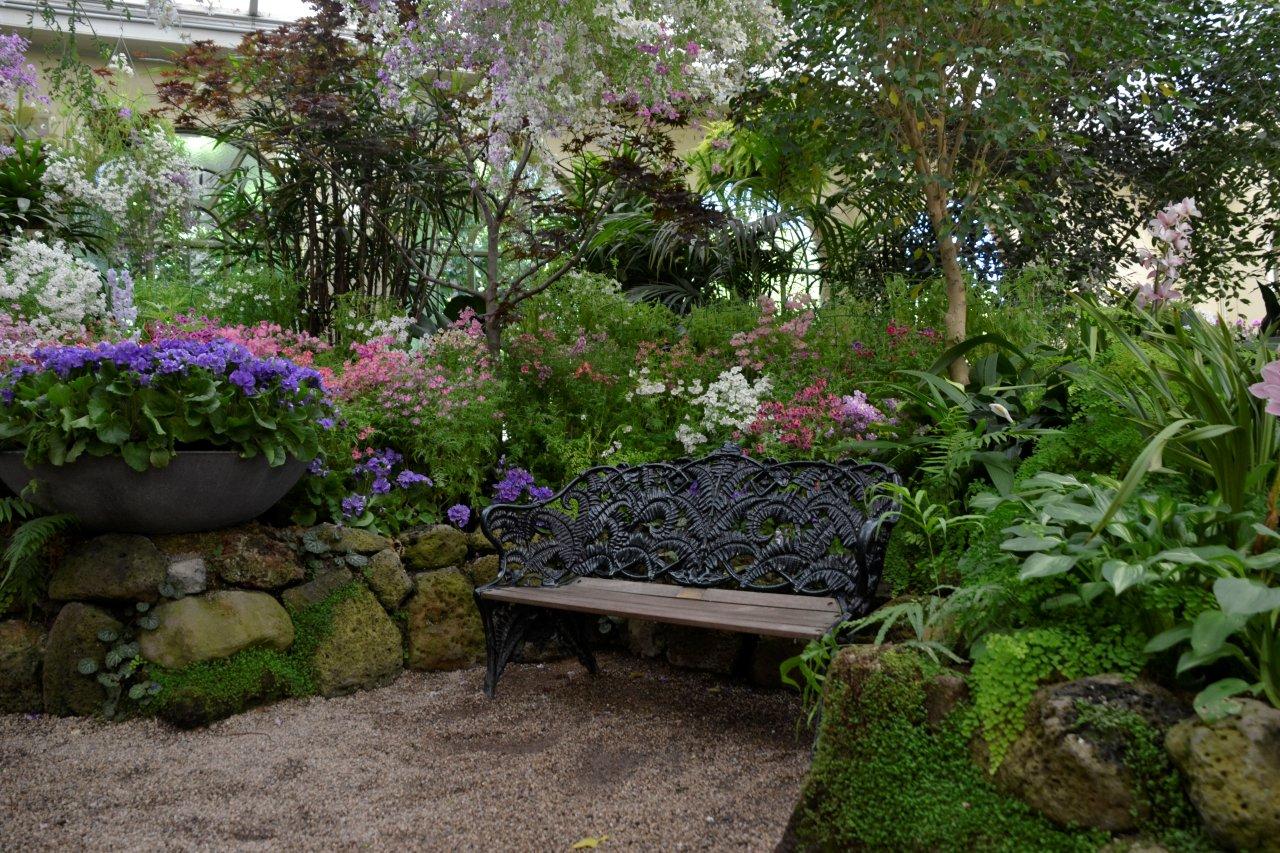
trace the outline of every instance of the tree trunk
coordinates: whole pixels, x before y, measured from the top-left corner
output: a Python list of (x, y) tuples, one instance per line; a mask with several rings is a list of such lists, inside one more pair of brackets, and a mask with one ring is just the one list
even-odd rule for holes
[[(959, 262), (957, 245), (953, 235), (946, 189), (936, 184), (930, 184), (925, 187), (928, 211), (935, 233), (945, 281), (947, 305), (944, 321), (944, 339), (948, 347), (962, 342), (966, 336), (967, 312), (967, 296), (964, 278)], [(966, 386), (969, 381), (969, 363), (961, 357), (952, 361), (948, 367), (950, 380)]]

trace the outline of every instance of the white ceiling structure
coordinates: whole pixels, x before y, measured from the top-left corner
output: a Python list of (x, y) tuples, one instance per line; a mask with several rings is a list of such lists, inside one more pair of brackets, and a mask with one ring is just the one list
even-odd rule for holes
[[(78, 40), (116, 42), (123, 39), (131, 53), (163, 56), (194, 41), (209, 40), (222, 47), (234, 47), (244, 34), (259, 29), (270, 29), (308, 14), (310, 8), (304, 0), (176, 0), (179, 19), (177, 26), (162, 28), (148, 14), (147, 4), (141, 0), (77, 0), (74, 4), (65, 0), (0, 0), (0, 31), (15, 31), (29, 35), (36, 45), (58, 37), (71, 29), (73, 6), (76, 18), (74, 25)], [(44, 17), (45, 9), (52, 10), (56, 23), (51, 27)]]

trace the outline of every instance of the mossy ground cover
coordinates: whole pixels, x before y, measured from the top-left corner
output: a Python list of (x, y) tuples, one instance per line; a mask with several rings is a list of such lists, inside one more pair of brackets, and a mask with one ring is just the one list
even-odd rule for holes
[(802, 849), (1070, 851), (1096, 849), (1108, 840), (1103, 833), (1063, 830), (1033, 812), (1026, 805), (997, 791), (969, 757), (972, 712), (964, 706), (935, 728), (925, 724), (923, 684), (935, 665), (909, 651), (886, 653), (882, 670), (871, 674), (856, 697), (851, 686), (841, 683), (829, 685), (821, 734), (799, 821), (798, 836)]
[(295, 643), (285, 652), (264, 648), (247, 649), (223, 659), (206, 661), (178, 670), (152, 667), (151, 678), (162, 687), (151, 709), (157, 715), (180, 725), (199, 725), (237, 713), (253, 705), (286, 697), (311, 695), (317, 691), (312, 661), (317, 646), (332, 630), (334, 608), (340, 603), (357, 595), (362, 586), (352, 582), (334, 591), (322, 601), (289, 613), (295, 628)]

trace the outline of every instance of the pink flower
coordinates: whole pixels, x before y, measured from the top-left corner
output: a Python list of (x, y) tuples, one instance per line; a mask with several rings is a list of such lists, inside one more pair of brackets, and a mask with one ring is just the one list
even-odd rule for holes
[(1267, 401), (1264, 411), (1275, 416), (1280, 416), (1280, 361), (1274, 361), (1264, 366), (1261, 370), (1263, 381), (1249, 386), (1250, 393), (1256, 397)]

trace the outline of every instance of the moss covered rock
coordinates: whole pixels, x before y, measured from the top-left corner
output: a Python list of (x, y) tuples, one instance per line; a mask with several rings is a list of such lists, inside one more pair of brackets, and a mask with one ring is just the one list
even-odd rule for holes
[(22, 620), (0, 621), (0, 713), (39, 712), (43, 707), (42, 688), (40, 678), (40, 667), (43, 655), (44, 639), (43, 630)]
[(1212, 837), (1226, 848), (1271, 853), (1280, 853), (1280, 710), (1251, 699), (1240, 700), (1241, 712), (1213, 723), (1189, 718), (1170, 729), (1166, 737), (1166, 745), (1174, 761), (1187, 778), (1190, 797)]
[(297, 611), (323, 601), (335, 591), (350, 584), (354, 579), (352, 573), (346, 567), (329, 567), (318, 571), (312, 581), (286, 590), (282, 593), (282, 599), (287, 608), (292, 611)]
[(385, 685), (394, 680), (404, 666), (401, 636), (394, 623), (371, 592), (355, 583), (350, 592), (332, 605), (331, 626), (326, 636), (318, 642), (310, 659), (317, 692), (325, 696), (334, 696)]
[(404, 567), (401, 559), (395, 550), (388, 548), (374, 554), (361, 571), (369, 587), (383, 606), (389, 610), (396, 610), (413, 590), (413, 583)]
[(456, 528), (446, 525), (435, 525), (415, 529), (403, 535), (403, 559), (410, 569), (416, 571), (428, 571), (448, 567), (457, 566), (465, 562), (468, 554), (468, 542), (467, 535)]
[(1164, 689), (1145, 682), (1132, 683), (1119, 675), (1101, 675), (1040, 688), (1027, 711), (1027, 727), (1009, 749), (994, 776), (998, 788), (1017, 797), (1060, 825), (1094, 827), (1111, 832), (1131, 832), (1152, 819), (1153, 804), (1145, 794), (1137, 774), (1144, 768), (1131, 767), (1129, 757), (1146, 727), (1159, 743), (1168, 727), (1189, 715), (1191, 710)]
[(331, 551), (342, 554), (372, 555), (378, 552), (393, 547), (391, 540), (373, 531), (363, 528), (341, 525), (325, 524), (315, 528), (315, 537), (327, 545)]
[(152, 671), (152, 678), (162, 685), (154, 710), (157, 716), (181, 728), (199, 727), (243, 711), (250, 707), (290, 695), (303, 695), (312, 692), (311, 683), (304, 671), (285, 655), (273, 649), (257, 648), (242, 651), (230, 657), (205, 662), (177, 671)]
[(946, 670), (916, 652), (889, 646), (852, 646), (839, 651), (827, 673), (821, 725), (813, 765), (788, 835), (794, 850), (1096, 850), (1107, 838), (1098, 832), (1063, 831), (1018, 800), (999, 792), (970, 760), (964, 706), (934, 724), (930, 720), (930, 694), (940, 689), (950, 692)]
[(481, 586), (489, 583), (497, 578), (500, 567), (499, 557), (495, 554), (487, 554), (475, 558), (462, 566), (462, 570), (474, 586)]
[(295, 638), (293, 624), (281, 604), (266, 593), (237, 590), (225, 590), (165, 603), (154, 609), (160, 624), (155, 630), (142, 632), (139, 639), (142, 655), (148, 660), (170, 669), (179, 669), (202, 661), (225, 657), (252, 646), (264, 646), (281, 650), (289, 648)]
[(215, 533), (214, 553), (205, 555), (211, 565), (226, 584), (264, 590), (275, 590), (305, 578), (305, 569), (299, 557), (291, 547), (277, 538), (273, 532), (257, 524)]
[(488, 539), (481, 530), (477, 529), (467, 534), (467, 539), (469, 547), (472, 553), (476, 555), (497, 554), (497, 547)]
[(485, 646), (483, 628), (474, 600), (472, 584), (459, 569), (444, 569), (419, 574), (415, 580), (415, 590), (405, 609), (409, 668), (421, 670), (450, 670), (470, 666), (483, 659)]
[(124, 626), (107, 611), (88, 604), (74, 602), (63, 606), (55, 620), (46, 643), (42, 674), (43, 701), (46, 713), (62, 716), (98, 714), (106, 697), (105, 691), (94, 677), (82, 674), (78, 669), (80, 661), (87, 658), (102, 662), (109, 645), (98, 638), (99, 632), (110, 631), (117, 636)]
[(143, 536), (124, 534), (108, 534), (87, 540), (72, 548), (54, 571), (49, 586), (49, 597), (56, 600), (156, 601), (159, 597), (159, 589), (166, 580), (169, 562), (152, 541)]

